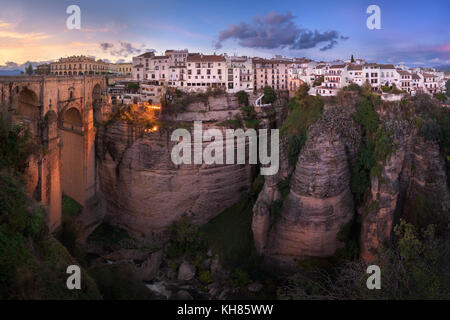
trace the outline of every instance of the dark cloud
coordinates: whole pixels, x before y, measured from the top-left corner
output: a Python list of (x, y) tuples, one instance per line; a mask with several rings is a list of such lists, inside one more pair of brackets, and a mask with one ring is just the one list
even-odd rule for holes
[(113, 56), (118, 57), (127, 57), (130, 55), (134, 54), (138, 54), (142, 52), (142, 49), (136, 47), (132, 44), (133, 43), (120, 41), (118, 45), (116, 45), (112, 43), (104, 42), (105, 43), (100, 43), (100, 46), (104, 52), (107, 52)]
[(231, 25), (226, 29), (220, 32), (218, 41), (215, 44), (216, 49), (220, 49), (223, 42), (229, 39), (234, 39), (238, 40), (238, 44), (243, 47), (268, 49), (285, 48), (296, 50), (313, 48), (320, 44), (325, 45), (319, 50), (323, 51), (331, 49), (338, 43), (338, 40), (347, 40), (348, 38), (341, 35), (336, 30), (321, 32), (298, 27), (293, 21), (294, 16), (289, 12), (285, 14), (280, 14), (273, 11), (264, 17), (255, 17), (251, 23), (242, 22), (238, 24)]
[(9, 61), (4, 64), (6, 65), (0, 65), (0, 70), (3, 71), (9, 71), (18, 70), (23, 71), (30, 64), (35, 68), (39, 65), (49, 63), (53, 61), (28, 61), (24, 63), (20, 64), (10, 61)]
[(110, 43), (104, 42), (106, 43), (100, 43), (100, 45), (102, 49), (102, 50), (106, 51), (114, 47), (115, 46), (111, 43)]

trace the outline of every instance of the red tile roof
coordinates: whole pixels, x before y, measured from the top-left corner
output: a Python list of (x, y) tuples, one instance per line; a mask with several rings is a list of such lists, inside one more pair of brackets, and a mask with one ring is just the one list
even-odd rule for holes
[(187, 58), (187, 62), (224, 62), (226, 61), (224, 57), (219, 55), (204, 55), (198, 54), (192, 55), (190, 54)]

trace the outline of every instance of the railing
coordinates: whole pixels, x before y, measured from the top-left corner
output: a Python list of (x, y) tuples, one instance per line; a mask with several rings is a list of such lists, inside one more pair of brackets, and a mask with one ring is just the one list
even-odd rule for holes
[(264, 94), (263, 94), (255, 100), (255, 106), (260, 107), (272, 106), (270, 105), (272, 104), (264, 104), (262, 103), (262, 99), (264, 96)]

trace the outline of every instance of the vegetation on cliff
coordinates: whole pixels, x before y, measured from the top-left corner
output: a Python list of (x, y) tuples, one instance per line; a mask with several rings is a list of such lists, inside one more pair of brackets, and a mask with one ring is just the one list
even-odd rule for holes
[(393, 230), (398, 240), (395, 244), (384, 245), (380, 249), (376, 260), (372, 264), (379, 266), (381, 270), (381, 290), (368, 290), (366, 284), (369, 274), (366, 273), (366, 264), (357, 260), (320, 268), (312, 268), (309, 272), (298, 273), (289, 277), (278, 289), (277, 293), (278, 299), (415, 299), (449, 299), (450, 276), (450, 250), (448, 241), (436, 237), (434, 225), (430, 225), (422, 232), (418, 232), (416, 227), (402, 220)]
[[(407, 222), (403, 220), (397, 223), (404, 209), (403, 199), (399, 200), (399, 215), (394, 219), (393, 235), (391, 241), (381, 244), (375, 261), (370, 262), (381, 267), (382, 290), (368, 290), (366, 286), (367, 275), (366, 270), (367, 265), (359, 260), (358, 238), (363, 217), (355, 214), (355, 218), (344, 226), (337, 235), (337, 239), (345, 244), (345, 248), (338, 249), (335, 256), (321, 259), (306, 258), (298, 264), (297, 272), (279, 286), (277, 294), (279, 299), (448, 299), (450, 284), (449, 272), (450, 264), (449, 231), (448, 227), (450, 208), (448, 203), (436, 202), (436, 197), (422, 194), (412, 195), (413, 205), (409, 204)], [(352, 159), (351, 168), (350, 186), (357, 208), (363, 208), (362, 215), (374, 214), (379, 211), (379, 200), (372, 202), (369, 192), (372, 181), (377, 181), (379, 186), (384, 183), (382, 173), (390, 155), (394, 154), (399, 146), (395, 144), (407, 137), (405, 129), (415, 125), (417, 129), (410, 134), (421, 136), (432, 145), (438, 143), (447, 165), (447, 180), (449, 176), (448, 170), (450, 131), (450, 110), (441, 108), (438, 103), (427, 95), (419, 95), (404, 100), (400, 103), (383, 102), (365, 86), (352, 85), (342, 91), (339, 98), (332, 101), (340, 103), (348, 91), (356, 94), (357, 104), (352, 118), (361, 126), (362, 135), (356, 159)], [(300, 123), (309, 117), (303, 116), (301, 120), (291, 122)], [(295, 159), (291, 163), (296, 163), (297, 155), (291, 155)], [(280, 211), (273, 205), (272, 211)]]
[(375, 105), (380, 104), (379, 98), (372, 94), (365, 94), (360, 97), (358, 102), (356, 111), (354, 115), (354, 120), (361, 125), (363, 132), (362, 142), (358, 151), (358, 156), (351, 175), (350, 188), (355, 197), (357, 204), (362, 203), (364, 194), (370, 185), (370, 181), (372, 176), (378, 173), (380, 169), (379, 162), (385, 162), (386, 157), (391, 154), (394, 148), (392, 134), (380, 121), (378, 114), (374, 109)]
[(289, 113), (280, 129), (281, 137), (287, 138), (288, 142), (288, 147), (287, 152), (290, 165), (294, 165), (297, 161), (298, 155), (306, 141), (307, 135), (307, 130), (310, 125), (317, 121), (323, 112), (323, 100), (318, 96), (312, 96), (308, 95), (309, 87), (304, 83), (298, 90), (295, 97), (290, 100), (287, 106)]
[(0, 254), (0, 299), (97, 299), (102, 298), (95, 284), (86, 272), (82, 269), (82, 290), (68, 290), (66, 286), (67, 275), (66, 270), (69, 265), (79, 264), (60, 243), (50, 234), (46, 222), (46, 210), (27, 195), (23, 187), (22, 173), (26, 166), (26, 161), (31, 151), (35, 149), (27, 133), (20, 127), (7, 128), (0, 120)]

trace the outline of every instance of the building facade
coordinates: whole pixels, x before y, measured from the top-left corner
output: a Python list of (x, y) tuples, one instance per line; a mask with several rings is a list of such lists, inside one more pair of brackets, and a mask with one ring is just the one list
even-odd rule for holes
[(51, 63), (50, 67), (50, 71), (52, 75), (97, 75), (106, 74), (108, 70), (108, 64), (101, 60), (95, 60), (95, 58), (88, 57), (84, 56), (74, 56), (66, 58), (61, 58), (56, 62)]

